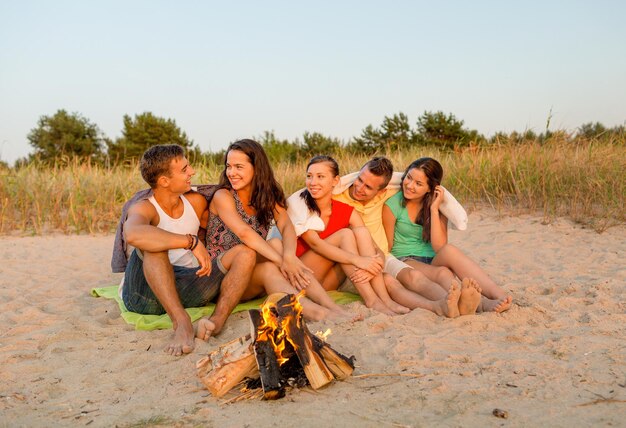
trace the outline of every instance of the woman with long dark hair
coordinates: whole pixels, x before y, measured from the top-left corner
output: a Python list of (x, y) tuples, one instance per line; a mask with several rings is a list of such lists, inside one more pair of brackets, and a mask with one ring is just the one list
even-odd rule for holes
[(461, 298), (459, 302), (460, 315), (481, 311), (492, 311), (501, 312), (509, 309), (512, 299), (500, 286), (496, 284), (482, 268), (456, 247), (448, 243), (447, 220), (438, 210), (445, 196), (441, 184), (443, 176), (443, 169), (439, 162), (432, 158), (424, 157), (412, 162), (405, 171), (402, 178), (401, 191), (387, 201), (383, 210), (383, 222), (392, 254), (396, 257), (423, 273), (431, 280), (448, 290), (451, 284), (462, 278)]

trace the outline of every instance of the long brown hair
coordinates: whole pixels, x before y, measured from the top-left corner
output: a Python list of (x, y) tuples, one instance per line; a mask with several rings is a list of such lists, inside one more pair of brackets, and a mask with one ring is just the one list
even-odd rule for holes
[[(423, 196), (421, 209), (414, 221), (418, 224), (422, 225), (422, 239), (426, 242), (430, 242), (431, 228), (431, 218), (430, 209), (434, 195), (434, 190), (437, 185), (440, 185), (443, 177), (443, 169), (441, 165), (437, 160), (427, 157), (423, 157), (412, 162), (406, 169), (402, 176), (402, 183), (411, 169), (419, 169), (424, 173), (427, 178), (427, 183), (430, 189), (428, 193)], [(406, 206), (407, 200), (403, 197), (402, 205)]]
[(226, 150), (224, 157), (224, 169), (221, 173), (218, 188), (232, 189), (226, 173), (226, 166), (228, 153), (232, 150), (237, 150), (243, 152), (248, 158), (254, 169), (254, 175), (251, 184), (251, 197), (250, 204), (256, 211), (256, 217), (261, 225), (265, 227), (269, 226), (274, 217), (273, 214), (276, 205), (286, 208), (286, 199), (282, 188), (275, 178), (267, 156), (262, 146), (256, 141), (249, 139), (243, 139), (230, 144)]
[[(339, 168), (338, 164), (336, 160), (330, 156), (326, 155), (319, 155), (312, 158), (307, 165), (306, 170), (308, 171), (309, 167), (314, 164), (321, 163), (328, 163), (334, 178), (339, 175)], [(306, 188), (300, 195), (300, 196), (305, 202), (309, 210), (318, 214), (318, 215), (322, 214), (315, 200)]]

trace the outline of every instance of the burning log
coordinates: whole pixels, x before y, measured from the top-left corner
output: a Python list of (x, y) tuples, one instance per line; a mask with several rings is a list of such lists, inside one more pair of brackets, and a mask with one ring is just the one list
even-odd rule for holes
[(328, 384), (335, 378), (324, 362), (322, 357), (312, 346), (313, 341), (312, 336), (306, 327), (303, 319), (300, 313), (293, 313), (297, 303), (296, 295), (287, 295), (276, 303), (277, 316), (279, 323), (286, 332), (286, 337), (293, 347), (309, 381), (313, 389), (318, 389)]
[(340, 380), (343, 380), (350, 376), (354, 370), (354, 357), (347, 357), (333, 349), (329, 344), (318, 337), (309, 333), (309, 337), (313, 340), (313, 347), (315, 350), (321, 357), (334, 377)]
[(214, 396), (219, 397), (223, 396), (246, 377), (258, 377), (258, 369), (254, 355), (252, 350), (253, 342), (251, 335), (246, 336), (236, 339), (222, 346), (197, 362), (196, 365), (198, 375), (207, 388)]
[(294, 377), (308, 382), (315, 389), (323, 387), (336, 378), (342, 380), (351, 375), (354, 369), (354, 357), (349, 358), (336, 351), (325, 341), (310, 333), (301, 315), (302, 309), (295, 295), (271, 295), (261, 310), (250, 310), (251, 334), (226, 344), (197, 362), (198, 374), (211, 393), (215, 396), (220, 397), (248, 376), (253, 379), (260, 378), (264, 399), (275, 399), (283, 397), (289, 379)]
[(263, 318), (260, 311), (256, 310), (249, 310), (249, 315), (255, 340), (254, 341), (254, 354), (259, 371), (260, 377), (265, 399), (275, 399), (282, 398), (285, 394), (285, 389), (272, 340), (261, 330), (263, 326)]

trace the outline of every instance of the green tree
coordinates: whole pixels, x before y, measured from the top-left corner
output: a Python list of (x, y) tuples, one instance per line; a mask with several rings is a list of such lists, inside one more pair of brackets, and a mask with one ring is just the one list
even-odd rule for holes
[(464, 122), (458, 119), (452, 114), (447, 115), (440, 111), (434, 112), (425, 111), (423, 115), (419, 117), (417, 123), (418, 135), (428, 144), (440, 145), (449, 148), (468, 145), (472, 141), (485, 139), (475, 130), (468, 130), (463, 127)]
[(334, 155), (339, 151), (341, 144), (337, 138), (329, 137), (317, 132), (310, 133), (306, 131), (303, 135), (303, 143), (298, 143), (299, 149), (299, 153), (301, 157), (309, 158), (313, 156), (322, 154), (329, 155)]
[(108, 154), (111, 160), (115, 163), (129, 159), (140, 158), (145, 150), (154, 145), (167, 144), (177, 144), (186, 149), (188, 157), (192, 161), (201, 156), (200, 151), (180, 128), (178, 127), (173, 119), (166, 119), (153, 115), (150, 111), (135, 115), (132, 119), (128, 114), (123, 117), (124, 128), (122, 132), (122, 137), (118, 138), (115, 142), (108, 142)]
[(357, 152), (363, 152), (368, 154), (372, 154), (378, 152), (389, 152), (404, 148), (417, 141), (417, 136), (411, 129), (408, 117), (401, 112), (390, 117), (385, 116), (380, 128), (375, 128), (370, 124), (362, 131), (360, 137), (355, 137), (348, 147)]
[(259, 137), (255, 137), (255, 140), (261, 144), (268, 157), (271, 162), (292, 161), (296, 160), (298, 153), (298, 147), (297, 145), (286, 140), (281, 140), (276, 137), (273, 131), (264, 131), (263, 135)]
[(348, 146), (348, 148), (359, 153), (372, 154), (383, 148), (383, 140), (381, 131), (370, 124), (360, 133), (362, 134), (358, 137), (354, 137), (352, 142)]
[(27, 136), (29, 143), (35, 150), (30, 159), (37, 158), (44, 162), (50, 162), (66, 156), (74, 156), (91, 160), (97, 160), (101, 158), (104, 139), (98, 127), (78, 113), (69, 114), (61, 108), (52, 116), (41, 116), (38, 121), (37, 127), (32, 129)]
[(595, 139), (599, 137), (603, 136), (611, 132), (604, 125), (599, 122), (590, 122), (582, 125), (579, 128), (577, 136), (586, 138), (587, 139)]
[(396, 114), (391, 117), (385, 117), (381, 126), (381, 140), (382, 148), (386, 149), (389, 152), (408, 147), (411, 143), (415, 141), (415, 133), (411, 130), (408, 118), (404, 113), (400, 112), (399, 114)]

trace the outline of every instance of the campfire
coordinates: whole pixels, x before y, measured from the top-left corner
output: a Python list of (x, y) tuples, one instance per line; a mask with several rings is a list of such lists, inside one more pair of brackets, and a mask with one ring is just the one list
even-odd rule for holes
[(262, 388), (263, 399), (277, 399), (283, 397), (288, 386), (302, 386), (309, 384), (314, 389), (318, 389), (328, 384), (335, 379), (343, 380), (352, 374), (354, 367), (354, 357), (349, 358), (336, 351), (321, 337), (310, 333), (301, 314), (302, 308), (296, 295), (277, 294), (269, 296), (261, 310), (252, 310), (248, 312), (251, 325), (251, 333), (228, 343), (222, 346), (197, 362), (197, 373), (210, 392), (217, 397), (221, 397), (239, 384), (244, 383), (249, 388)]

